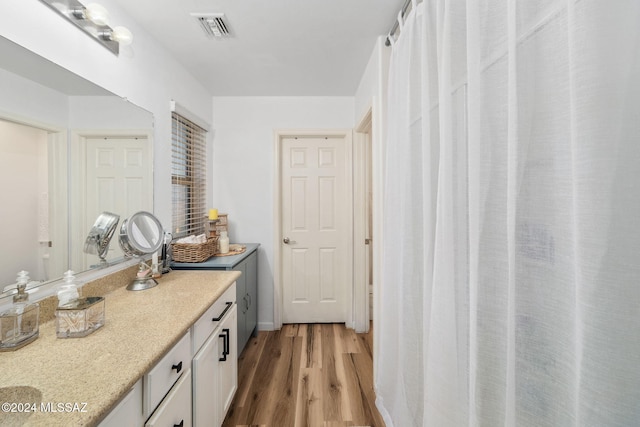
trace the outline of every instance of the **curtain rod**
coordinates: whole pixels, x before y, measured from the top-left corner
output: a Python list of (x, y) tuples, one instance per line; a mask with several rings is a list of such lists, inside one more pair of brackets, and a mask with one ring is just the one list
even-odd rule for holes
[[(391, 28), (386, 39), (385, 44), (386, 46), (390, 46), (390, 42), (389, 37), (393, 36), (394, 34), (398, 29), (399, 24), (397, 19), (396, 18), (395, 22)], [(401, 9), (401, 16), (404, 18), (408, 9), (412, 2), (412, 0), (406, 0), (402, 8)]]

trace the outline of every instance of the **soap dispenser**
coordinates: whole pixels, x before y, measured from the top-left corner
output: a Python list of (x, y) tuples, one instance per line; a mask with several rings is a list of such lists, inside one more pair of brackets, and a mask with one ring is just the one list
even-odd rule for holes
[(18, 273), (17, 282), (17, 292), (13, 298), (13, 306), (8, 310), (0, 314), (0, 351), (9, 351), (18, 349), (34, 341), (39, 335), (39, 303), (29, 303), (29, 296), (26, 292), (26, 287), (29, 282), (28, 271), (22, 271)]

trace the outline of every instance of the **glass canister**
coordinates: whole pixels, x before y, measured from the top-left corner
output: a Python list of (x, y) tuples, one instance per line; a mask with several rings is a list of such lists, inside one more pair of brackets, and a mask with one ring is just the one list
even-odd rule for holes
[(105, 317), (105, 301), (103, 297), (87, 297), (74, 300), (58, 307), (56, 311), (56, 334), (58, 338), (74, 338), (87, 336), (104, 325)]
[(29, 296), (26, 291), (26, 287), (29, 282), (28, 272), (22, 271), (18, 274), (17, 285), (17, 292), (13, 298), (13, 306), (8, 310), (0, 314), (0, 351), (8, 351), (15, 350), (35, 340), (39, 335), (39, 303), (29, 303)]

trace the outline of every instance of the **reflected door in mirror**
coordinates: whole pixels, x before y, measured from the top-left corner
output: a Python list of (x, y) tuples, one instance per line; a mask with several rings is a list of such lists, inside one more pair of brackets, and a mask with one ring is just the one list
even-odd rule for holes
[[(86, 201), (85, 228), (90, 228), (97, 215), (104, 211), (117, 212), (123, 219), (138, 211), (144, 210), (148, 211), (152, 210), (153, 198), (151, 152), (148, 141), (143, 138), (107, 138), (86, 138)], [(112, 259), (123, 256), (122, 251), (118, 245), (111, 245), (107, 259)], [(91, 264), (96, 262), (95, 256), (85, 256), (84, 269), (89, 268)]]

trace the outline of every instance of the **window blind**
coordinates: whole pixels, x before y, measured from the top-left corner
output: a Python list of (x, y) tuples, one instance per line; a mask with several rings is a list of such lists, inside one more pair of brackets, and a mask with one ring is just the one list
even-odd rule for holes
[(205, 232), (206, 207), (206, 130), (173, 111), (172, 118), (172, 219), (173, 226), (172, 230), (174, 239), (194, 234), (200, 234)]

